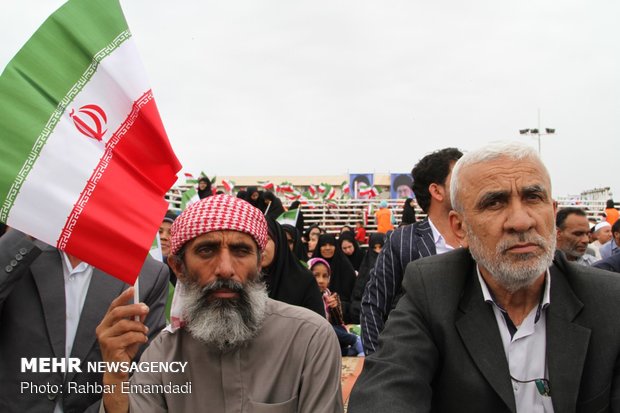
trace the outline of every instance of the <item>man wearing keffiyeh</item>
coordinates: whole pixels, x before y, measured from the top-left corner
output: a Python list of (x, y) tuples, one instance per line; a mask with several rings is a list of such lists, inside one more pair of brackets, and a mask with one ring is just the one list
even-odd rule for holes
[[(105, 373), (105, 384), (116, 384), (116, 391), (103, 397), (106, 412), (142, 411), (149, 412), (176, 411), (227, 411), (233, 407), (239, 411), (249, 411), (274, 405), (288, 407), (282, 411), (315, 412), (342, 412), (342, 400), (340, 388), (340, 349), (336, 338), (328, 322), (311, 311), (269, 299), (260, 276), (260, 260), (267, 241), (267, 226), (262, 212), (243, 200), (225, 195), (206, 198), (190, 206), (177, 218), (172, 228), (170, 264), (184, 290), (180, 314), (175, 327), (165, 329), (150, 345), (140, 362), (189, 361), (185, 372), (153, 373), (135, 373), (130, 380), (127, 374)], [(149, 312), (143, 304), (124, 305), (129, 299), (129, 293), (120, 296), (112, 305), (98, 329), (98, 338), (106, 361), (129, 361), (136, 345), (145, 341), (145, 326), (132, 318)], [(193, 394), (176, 394), (167, 390), (166, 384), (179, 385), (192, 383)]]

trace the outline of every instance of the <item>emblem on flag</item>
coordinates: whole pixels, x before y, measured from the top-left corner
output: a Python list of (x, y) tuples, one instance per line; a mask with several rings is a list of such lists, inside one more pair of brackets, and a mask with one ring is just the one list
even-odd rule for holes
[(107, 117), (105, 111), (99, 106), (93, 104), (89, 104), (81, 107), (76, 115), (74, 108), (69, 115), (70, 116), (79, 132), (88, 137), (96, 140), (101, 141), (107, 130), (103, 130), (107, 123)]

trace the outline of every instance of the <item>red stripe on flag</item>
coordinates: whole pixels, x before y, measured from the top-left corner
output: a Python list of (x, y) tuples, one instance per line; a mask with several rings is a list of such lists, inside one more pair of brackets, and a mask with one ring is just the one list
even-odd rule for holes
[(150, 91), (135, 103), (133, 111), (106, 146), (106, 153), (95, 170), (68, 220), (58, 244), (59, 248), (130, 284), (134, 284), (168, 206), (163, 196), (176, 180), (176, 174), (181, 167), (169, 143), (154, 101)]

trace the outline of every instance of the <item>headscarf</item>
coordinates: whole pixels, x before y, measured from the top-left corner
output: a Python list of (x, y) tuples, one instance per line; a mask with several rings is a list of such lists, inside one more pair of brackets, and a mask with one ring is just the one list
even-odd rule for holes
[(199, 184), (200, 182), (204, 182), (207, 184), (206, 188), (202, 191), (198, 186), (197, 188), (197, 192), (200, 199), (204, 199), (205, 198), (213, 195), (212, 190), (212, 184), (209, 178), (202, 176), (199, 180)]
[[(331, 324), (336, 325), (344, 325), (343, 311), (341, 302), (334, 308), (330, 307), (327, 302), (327, 298), (331, 296), (331, 291), (327, 288), (322, 294), (324, 305), (324, 310), (327, 317)], [(328, 262), (322, 258), (312, 258), (307, 262), (310, 272), (316, 265), (320, 264), (325, 265), (327, 270), (328, 275), (331, 277), (332, 274), (330, 266)]]
[[(266, 205), (265, 205), (262, 192), (260, 192), (256, 186), (248, 186), (247, 189), (247, 196), (246, 200), (252, 205), (257, 208), (262, 212), (264, 213), (266, 209)], [(255, 201), (251, 198), (253, 193), (258, 193), (258, 197)]]
[[(263, 198), (267, 206), (266, 209), (266, 216), (273, 218), (274, 220), (278, 218), (281, 214), (285, 212), (284, 208), (281, 201), (273, 192), (268, 191), (263, 194)], [(271, 201), (268, 204), (266, 201)]]
[(379, 254), (373, 250), (374, 245), (378, 244), (383, 247), (385, 240), (385, 234), (379, 233), (372, 233), (370, 236), (368, 249), (360, 266), (357, 279), (355, 281), (354, 288), (352, 294), (350, 310), (350, 318), (352, 323), (359, 324), (360, 322), (361, 302), (365, 287), (370, 277), (370, 273), (374, 268), (377, 258)]
[(293, 240), (294, 246), (292, 251), (295, 256), (300, 260), (305, 262), (307, 259), (307, 253), (306, 249), (304, 245), (301, 241), (301, 236), (297, 228), (289, 224), (282, 224), (281, 226), (286, 233), (290, 235), (291, 239)]
[(269, 297), (289, 304), (306, 307), (324, 317), (324, 310), (322, 296), (312, 273), (304, 267), (288, 248), (286, 235), (280, 224), (271, 218), (267, 218), (269, 237), (274, 241), (274, 257), (270, 265), (262, 270), (265, 276)]
[(247, 191), (243, 190), (239, 190), (236, 195), (236, 197), (246, 201), (248, 201), (248, 196)]
[(308, 241), (310, 236), (310, 232), (315, 228), (319, 229), (320, 233), (319, 235), (323, 233), (324, 232), (318, 224), (311, 224), (303, 233), (303, 237), (305, 238), (306, 242)]
[(364, 257), (364, 253), (361, 248), (358, 242), (355, 238), (355, 234), (350, 231), (345, 231), (340, 234), (338, 241), (338, 248), (342, 251), (342, 241), (348, 241), (353, 244), (354, 251), (352, 255), (348, 255), (343, 252), (351, 264), (355, 271), (359, 270), (361, 263)]
[(401, 225), (405, 225), (412, 224), (416, 222), (416, 217), (414, 208), (409, 204), (414, 200), (411, 198), (407, 198), (403, 206), (402, 216), (401, 221)]
[(300, 234), (303, 234), (305, 225), (305, 220), (304, 215), (301, 209), (301, 202), (299, 201), (294, 201), (290, 206), (288, 210), (293, 210), (298, 209), (297, 221), (295, 226), (299, 231)]
[[(332, 273), (329, 286), (330, 290), (339, 294), (342, 303), (345, 316), (345, 322), (348, 322), (348, 314), (352, 291), (354, 286), (356, 276), (352, 265), (338, 246), (335, 236), (331, 234), (322, 234), (319, 237), (315, 250), (313, 254), (313, 258), (324, 258), (330, 265)], [(330, 244), (335, 246), (335, 252), (333, 257), (328, 259), (321, 255), (320, 248), (326, 244)]]

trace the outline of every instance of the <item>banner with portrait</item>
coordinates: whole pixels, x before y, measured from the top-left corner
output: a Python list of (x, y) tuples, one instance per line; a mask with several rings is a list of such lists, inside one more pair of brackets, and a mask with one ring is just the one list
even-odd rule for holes
[(366, 198), (358, 193), (365, 188), (369, 188), (373, 186), (374, 182), (374, 174), (370, 173), (351, 173), (349, 176), (349, 181), (351, 193), (353, 198), (359, 199)]
[(390, 197), (393, 199), (398, 199), (415, 198), (412, 188), (413, 179), (410, 173), (392, 173), (390, 177), (391, 186), (390, 187)]

